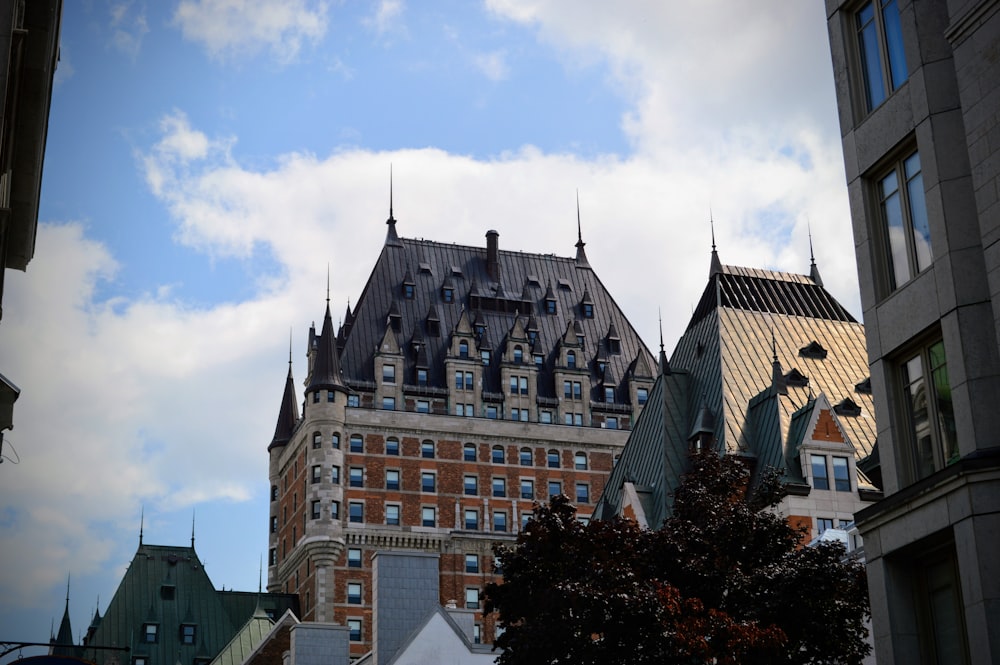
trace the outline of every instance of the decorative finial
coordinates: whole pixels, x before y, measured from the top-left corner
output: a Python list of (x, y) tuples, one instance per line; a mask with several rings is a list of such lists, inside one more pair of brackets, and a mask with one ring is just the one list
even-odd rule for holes
[(69, 572), (67, 575), (66, 596), (66, 605), (68, 608), (69, 599), (70, 583), (71, 575)]
[(710, 278), (714, 275), (722, 272), (722, 267), (721, 262), (718, 256), (714, 231), (714, 218), (710, 205), (711, 248)]
[(823, 286), (823, 281), (819, 272), (818, 267), (816, 264), (814, 253), (811, 232), (811, 225), (807, 217), (807, 225), (809, 241), (810, 257), (810, 271), (809, 275), (813, 282), (820, 286)]
[(660, 372), (663, 376), (671, 373), (663, 341), (662, 316), (662, 310), (658, 307), (658, 311), (660, 334), (660, 342), (659, 365)]
[(392, 163), (390, 163), (390, 210), (389, 221), (394, 222), (393, 209), (393, 184)]
[(195, 510), (196, 509), (192, 508), (192, 518), (191, 541), (191, 548), (194, 549), (195, 543)]
[(260, 594), (262, 590), (262, 553), (259, 557), (259, 565), (258, 594)]
[(291, 371), (292, 361), (292, 329), (290, 326), (289, 337), (289, 358), (288, 362), (289, 364), (289, 368)]
[(577, 188), (576, 195), (577, 216), (578, 230), (578, 240), (576, 244), (577, 251), (576, 258), (576, 263), (580, 266), (590, 266), (584, 249), (585, 245), (584, 241), (582, 239), (582, 230), (580, 213), (579, 192)]
[(144, 516), (144, 505), (142, 505), (141, 508), (140, 526), (139, 541), (139, 546), (141, 547), (143, 543), (143, 538)]
[(327, 266), (326, 295), (326, 299), (327, 305), (329, 305), (330, 299), (330, 267), (329, 262)]
[(714, 253), (716, 250), (716, 242), (714, 232), (714, 218), (711, 206), (710, 204), (710, 216), (711, 238), (711, 248)]
[(776, 350), (776, 338), (774, 329), (772, 326), (771, 331), (771, 345), (772, 349), (773, 363), (778, 361)]

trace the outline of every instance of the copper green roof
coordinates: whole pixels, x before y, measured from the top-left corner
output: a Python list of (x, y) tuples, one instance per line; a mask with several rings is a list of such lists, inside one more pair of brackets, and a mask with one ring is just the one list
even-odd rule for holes
[(274, 622), (263, 609), (259, 607), (251, 617), (213, 660), (211, 665), (242, 665), (260, 644), (274, 626)]

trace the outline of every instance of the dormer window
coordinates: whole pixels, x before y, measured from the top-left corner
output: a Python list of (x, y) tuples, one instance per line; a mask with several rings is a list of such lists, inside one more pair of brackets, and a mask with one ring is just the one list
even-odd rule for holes
[(809, 383), (809, 379), (795, 368), (792, 368), (784, 377), (786, 385), (790, 387), (806, 387)]
[(516, 345), (513, 350), (513, 359), (514, 363), (519, 364), (523, 363), (523, 350), (520, 345)]
[(529, 330), (528, 333), (528, 337), (529, 341), (533, 344), (536, 341), (537, 337), (537, 331), (533, 330)]
[(459, 358), (469, 358), (469, 343), (464, 340), (459, 342), (458, 350), (459, 348)]
[(607, 341), (608, 349), (609, 353), (616, 354), (620, 354), (620, 340), (616, 338), (609, 338)]
[(432, 274), (432, 272), (430, 264), (426, 262), (419, 262), (419, 272), (422, 274)]
[(489, 366), (491, 358), (491, 354), (489, 350), (483, 349), (481, 352), (481, 356), (482, 364)]
[(566, 360), (567, 368), (571, 369), (575, 369), (577, 367), (576, 360), (576, 353), (573, 351), (568, 351), (566, 356)]
[(143, 626), (142, 641), (146, 643), (157, 643), (158, 639), (158, 624), (154, 623), (145, 623)]
[(541, 367), (544, 363), (544, 356), (541, 354), (533, 354), (533, 361), (536, 366)]
[(481, 323), (477, 323), (475, 326), (475, 333), (478, 337), (482, 337), (484, 335), (486, 328), (485, 324)]
[(428, 382), (428, 373), (427, 369), (422, 368), (418, 368), (416, 376), (417, 384), (419, 386), (426, 386)]
[(615, 403), (615, 387), (604, 387), (604, 401), (607, 403)]
[(545, 303), (546, 313), (549, 314), (556, 314), (556, 303), (555, 299), (546, 299)]
[(415, 294), (415, 285), (411, 283), (403, 283), (403, 295), (405, 299), (413, 299)]
[(182, 644), (187, 645), (194, 645), (196, 637), (196, 626), (192, 624), (182, 624), (180, 628), (180, 639)]
[(848, 397), (846, 397), (833, 407), (836, 414), (843, 416), (851, 416), (856, 417), (861, 415), (861, 407)]
[(594, 315), (593, 310), (593, 304), (589, 303), (583, 303), (583, 314), (584, 318), (592, 319)]
[(454, 289), (449, 287), (444, 287), (442, 290), (442, 298), (444, 302), (449, 303), (453, 302), (454, 298)]
[(801, 357), (821, 360), (826, 358), (828, 352), (815, 339), (806, 346), (799, 349), (799, 356)]

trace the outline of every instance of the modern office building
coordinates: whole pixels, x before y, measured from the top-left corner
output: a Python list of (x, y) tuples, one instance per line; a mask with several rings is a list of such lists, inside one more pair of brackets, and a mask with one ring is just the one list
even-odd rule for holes
[(390, 206), (386, 241), (360, 298), (335, 329), (328, 302), (320, 331), (309, 330), (302, 415), (290, 364), (276, 429), (269, 446), (271, 495), (268, 589), (299, 594), (304, 621), (337, 623), (351, 628), (351, 654), (358, 656), (372, 649), (372, 554), (378, 550), (405, 550), (438, 555), (440, 604), (475, 610), (475, 640), (492, 642), (492, 619), (482, 616), (480, 593), (494, 576), (492, 545), (511, 542), (537, 502), (557, 493), (568, 494), (588, 517), (631, 427), (642, 410), (655, 378), (656, 362), (591, 267), (578, 232), (575, 258), (499, 249), (499, 233), (489, 230), (484, 247), (399, 238)]
[(878, 428), (877, 454), (885, 499), (855, 516), (865, 544), (878, 663), (1000, 663), (1000, 458), (996, 432), (1000, 431), (1000, 242), (1000, 3), (995, 0), (878, 0), (863, 2), (827, 0), (826, 7)]

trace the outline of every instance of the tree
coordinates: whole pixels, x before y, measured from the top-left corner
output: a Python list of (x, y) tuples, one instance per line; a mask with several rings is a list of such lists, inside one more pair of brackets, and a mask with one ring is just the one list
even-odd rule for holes
[(554, 497), (548, 506), (538, 506), (514, 547), (498, 546), (495, 551), (503, 571), (503, 582), (486, 586), (486, 611), (496, 611), (505, 630), (496, 640), (502, 665), (577, 663), (816, 663), (859, 664), (870, 648), (865, 641), (868, 610), (866, 580), (862, 564), (843, 560), (844, 548), (838, 543), (801, 548), (802, 534), (772, 511), (783, 496), (779, 475), (765, 472), (752, 493), (745, 492), (751, 476), (742, 461), (708, 451), (691, 456), (691, 470), (676, 491), (672, 516), (656, 531), (644, 530), (628, 519), (580, 523), (567, 497)]

